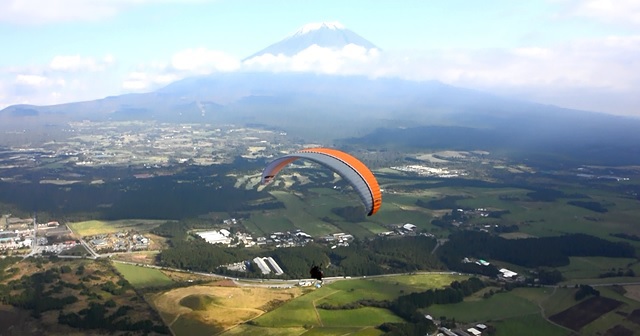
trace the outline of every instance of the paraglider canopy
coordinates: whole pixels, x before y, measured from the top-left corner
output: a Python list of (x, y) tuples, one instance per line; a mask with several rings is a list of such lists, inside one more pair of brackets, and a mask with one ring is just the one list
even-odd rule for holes
[(344, 152), (338, 150), (326, 148), (308, 148), (297, 152), (280, 157), (269, 163), (265, 168), (262, 174), (262, 183), (266, 184), (272, 181), (281, 169), (297, 159), (306, 159), (323, 165), (333, 170), (350, 183), (358, 194), (365, 206), (368, 216), (375, 214), (381, 206), (382, 197), (379, 185), (375, 177), (368, 167), (354, 157)]

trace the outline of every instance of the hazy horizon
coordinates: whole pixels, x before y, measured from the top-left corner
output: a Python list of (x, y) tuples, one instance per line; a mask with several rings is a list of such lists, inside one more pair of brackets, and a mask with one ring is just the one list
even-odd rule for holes
[[(445, 3), (380, 1), (372, 5), (366, 2), (304, 2), (280, 1), (267, 4), (255, 1), (154, 1), (60, 0), (46, 4), (33, 0), (13, 0), (0, 4), (0, 41), (11, 50), (0, 55), (0, 108), (21, 103), (45, 105), (96, 99), (133, 92), (148, 92), (189, 76), (235, 71), (287, 71), (366, 75), (372, 77), (395, 77), (414, 80), (438, 80), (448, 84), (545, 104), (619, 115), (640, 117), (640, 98), (634, 90), (640, 79), (640, 28), (640, 5), (633, 1), (570, 0), (517, 3), (502, 1), (480, 4), (455, 1)], [(293, 56), (275, 55), (257, 61), (244, 58), (288, 36), (306, 24), (315, 22), (338, 22), (378, 46), (381, 50), (347, 46), (341, 49), (309, 48)]]

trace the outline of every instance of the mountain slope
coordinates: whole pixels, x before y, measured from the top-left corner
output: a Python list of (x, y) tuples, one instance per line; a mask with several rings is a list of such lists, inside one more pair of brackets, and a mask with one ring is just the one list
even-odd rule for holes
[[(109, 97), (97, 100), (49, 106), (15, 105), (0, 111), (0, 128), (25, 127), (29, 125), (62, 124), (74, 120), (157, 120), (163, 122), (183, 122), (257, 124), (284, 130), (304, 141), (318, 141), (328, 145), (342, 138), (350, 138), (347, 143), (378, 146), (396, 145), (408, 147), (424, 146), (475, 147), (470, 149), (501, 149), (561, 152), (565, 155), (600, 157), (605, 164), (609, 153), (618, 158), (627, 156), (628, 160), (614, 160), (640, 164), (640, 120), (515, 100), (477, 91), (447, 85), (437, 81), (411, 81), (394, 78), (375, 78), (295, 72), (249, 72), (237, 71), (186, 78), (153, 92)], [(288, 38), (254, 55), (266, 53), (291, 54), (312, 45), (336, 48), (349, 44), (356, 44), (366, 48), (376, 48), (371, 43), (336, 23), (307, 25)]]
[(352, 31), (346, 28), (341, 24), (336, 22), (313, 23), (309, 24), (302, 27), (293, 34), (280, 41), (269, 46), (244, 59), (246, 60), (266, 54), (292, 56), (314, 45), (325, 48), (340, 49), (350, 44), (352, 44), (363, 47), (367, 49), (377, 48), (374, 44)]

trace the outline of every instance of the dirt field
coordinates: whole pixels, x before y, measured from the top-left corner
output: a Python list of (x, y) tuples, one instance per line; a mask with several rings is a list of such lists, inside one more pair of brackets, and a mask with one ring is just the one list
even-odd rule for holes
[(551, 316), (549, 319), (554, 322), (576, 331), (578, 331), (591, 322), (603, 315), (613, 310), (622, 305), (622, 302), (610, 298), (602, 297), (592, 297), (557, 314)]
[(507, 239), (518, 239), (531, 238), (535, 238), (537, 237), (526, 233), (518, 232), (510, 232), (512, 233), (508, 233), (500, 234), (500, 237)]
[(605, 334), (605, 336), (633, 336), (634, 332), (633, 331), (628, 329), (623, 326), (618, 325), (608, 330)]
[[(199, 285), (190, 287), (174, 289), (164, 293), (152, 295), (150, 300), (163, 317), (166, 324), (178, 334), (180, 334), (179, 330), (174, 329), (174, 323), (180, 318), (187, 318), (209, 325), (217, 330), (225, 330), (238, 324), (261, 315), (282, 303), (298, 296), (303, 292), (298, 288), (282, 289), (230, 287), (225, 281), (220, 283), (224, 286), (214, 285)], [(203, 300), (209, 302), (205, 307), (195, 310), (180, 304), (183, 299), (192, 296), (204, 296), (210, 300)]]
[(640, 302), (640, 285), (633, 285), (629, 286), (623, 286), (626, 291), (625, 295), (624, 296), (629, 298)]
[(627, 319), (639, 325), (640, 325), (640, 309), (635, 309), (627, 318)]

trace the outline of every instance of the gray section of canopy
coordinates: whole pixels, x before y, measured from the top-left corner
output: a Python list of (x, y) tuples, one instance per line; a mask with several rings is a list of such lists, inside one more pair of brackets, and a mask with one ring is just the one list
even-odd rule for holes
[(365, 181), (356, 170), (346, 163), (339, 159), (326, 154), (309, 152), (302, 152), (283, 156), (273, 161), (266, 166), (262, 174), (262, 183), (268, 183), (278, 172), (273, 171), (278, 165), (284, 161), (296, 158), (302, 158), (310, 160), (325, 166), (331, 168), (343, 178), (349, 182), (360, 197), (365, 206), (367, 214), (370, 214), (373, 207), (373, 197), (370, 189)]

